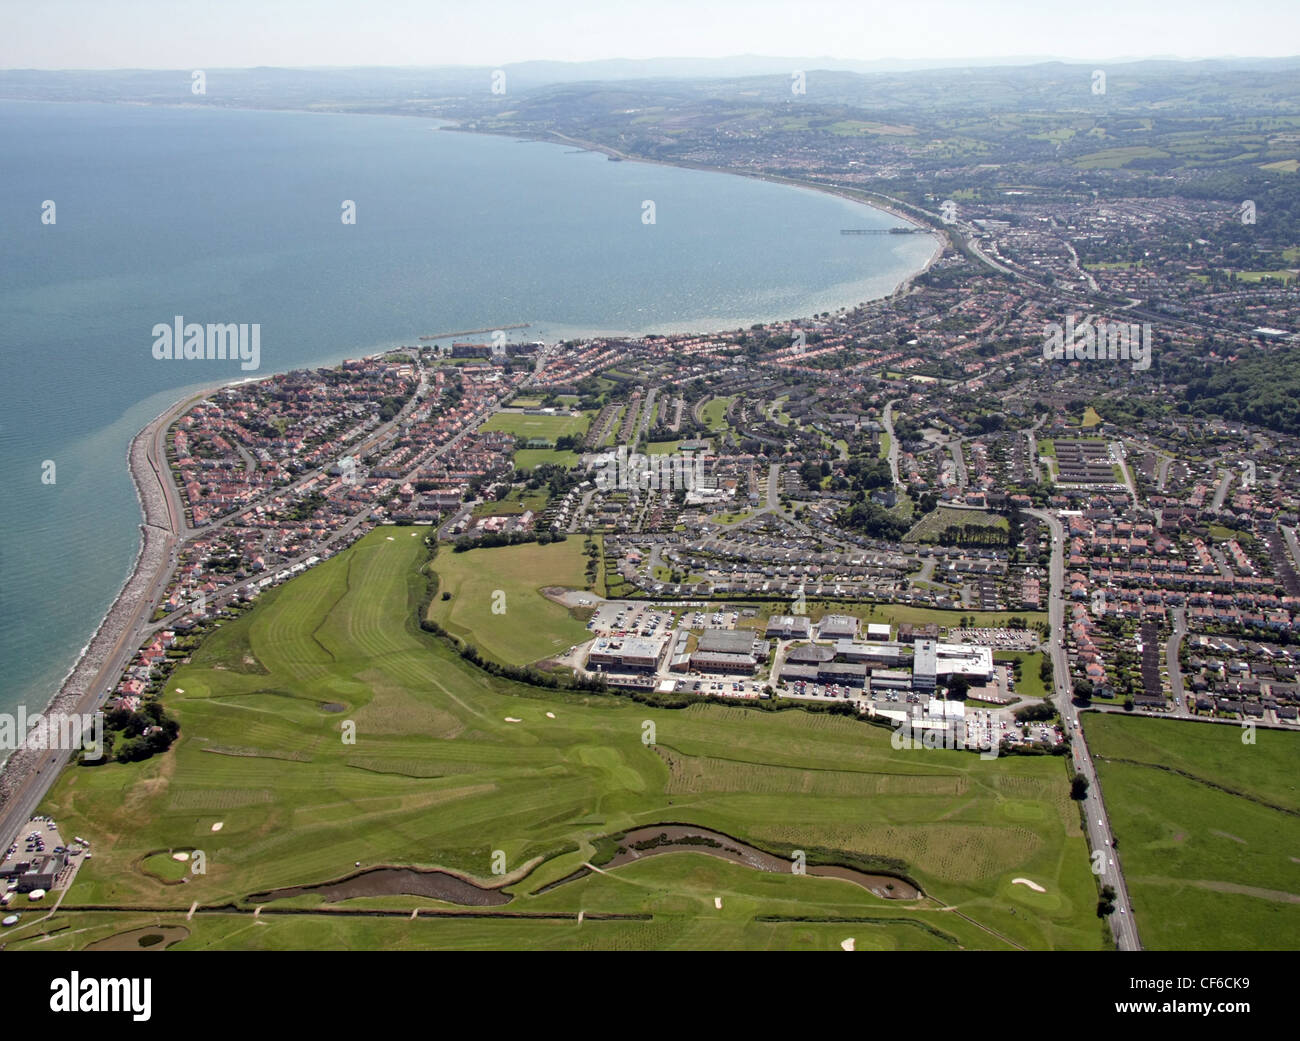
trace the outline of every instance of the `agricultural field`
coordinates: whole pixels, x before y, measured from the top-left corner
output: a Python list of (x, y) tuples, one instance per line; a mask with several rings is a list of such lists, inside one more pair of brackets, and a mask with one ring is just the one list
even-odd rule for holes
[(1092, 713), (1084, 713), (1085, 732), (1094, 757), (1119, 848), (1139, 934), (1144, 948), (1169, 950), (1242, 949), (1297, 949), (1300, 945), (1300, 874), (1295, 853), (1300, 847), (1300, 791), (1295, 782), (1295, 768), (1300, 759), (1300, 735), (1259, 729), (1252, 744), (1244, 743), (1241, 727)]
[[(939, 750), (894, 750), (887, 730), (837, 715), (698, 704), (670, 711), (609, 694), (550, 691), (487, 675), (416, 624), (425, 591), (426, 528), (380, 527), (343, 553), (264, 595), (254, 609), (221, 627), (169, 681), (166, 699), (182, 730), (170, 752), (140, 763), (69, 768), (40, 807), (95, 848), (59, 912), (8, 932), (9, 949), (82, 949), (86, 946), (293, 949), (659, 948), (843, 949), (1099, 948), (1107, 942), (1095, 913), (1096, 891), (1062, 758), (979, 756)], [(665, 853), (602, 869), (619, 844), (609, 837), (667, 820), (712, 829), (785, 859), (804, 849), (810, 866), (835, 863), (919, 884), (921, 897), (895, 899), (844, 879), (754, 869), (696, 850)], [(207, 870), (170, 885), (152, 871), (168, 850), (202, 849)], [(434, 568), (456, 560), (463, 589), (471, 572), (518, 576), (525, 566), (467, 553), (437, 557)], [(422, 889), (430, 879), (449, 879), (482, 897), (472, 901)], [(515, 635), (526, 639), (531, 623), (509, 613)], [(332, 890), (273, 891), (327, 883)], [(451, 917), (471, 903), (476, 917)]]
[[(591, 637), (582, 622), (568, 609), (542, 595), (541, 588), (556, 586), (582, 589), (585, 585), (584, 539), (572, 536), (563, 542), (473, 549), (459, 554), (443, 547), (431, 566), (440, 583), (429, 609), (429, 617), (454, 634), (472, 642), (487, 656), (505, 664), (524, 665), (560, 652)], [(503, 613), (493, 613), (494, 603), (505, 609)], [(451, 593), (450, 601), (442, 598), (443, 592)]]

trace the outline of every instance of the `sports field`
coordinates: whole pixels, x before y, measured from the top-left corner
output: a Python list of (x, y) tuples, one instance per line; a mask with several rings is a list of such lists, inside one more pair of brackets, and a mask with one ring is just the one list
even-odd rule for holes
[[(255, 608), (219, 630), (169, 682), (167, 700), (182, 733), (170, 752), (143, 763), (70, 768), (40, 808), (94, 845), (62, 910), (44, 922), (26, 921), (5, 935), (9, 948), (77, 948), (137, 929), (179, 927), (177, 947), (322, 948), (837, 948), (851, 937), (857, 949), (1096, 948), (1104, 942), (1086, 852), (1062, 759), (1018, 757), (985, 762), (970, 753), (892, 749), (888, 732), (851, 719), (802, 711), (768, 712), (702, 704), (676, 711), (649, 708), (621, 696), (554, 693), (488, 677), (417, 627), (427, 529), (381, 527), (338, 556), (263, 596)], [(712, 828), (784, 856), (799, 847), (813, 864), (825, 861), (905, 874), (926, 890), (920, 902), (889, 901), (843, 879), (760, 872), (691, 851), (648, 858), (536, 893), (596, 857), (605, 836), (671, 820)], [(427, 916), (465, 907), (400, 891), (327, 900), (318, 892), (256, 905), (250, 896), (270, 889), (342, 879), (365, 867), (396, 865), (449, 869), (488, 885), (503, 882), (511, 900), (455, 920)], [(202, 849), (208, 870), (171, 886), (147, 870), (162, 850)], [(1023, 876), (1045, 887), (1041, 894), (1011, 881)]]
[(1242, 743), (1242, 727), (1085, 712), (1085, 732), (1096, 761), (1142, 944), (1150, 949), (1295, 949), (1300, 947), (1300, 791), (1296, 784), (1296, 767), (1300, 759), (1300, 734), (1257, 730), (1254, 744)]
[(587, 411), (576, 416), (570, 416), (567, 412), (555, 415), (498, 412), (483, 423), (480, 429), (487, 431), (501, 431), (529, 439), (543, 439), (553, 442), (560, 436), (585, 433), (593, 415)]

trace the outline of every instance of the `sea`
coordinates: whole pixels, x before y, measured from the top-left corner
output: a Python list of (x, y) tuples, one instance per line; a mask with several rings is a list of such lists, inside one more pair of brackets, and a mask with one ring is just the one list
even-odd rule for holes
[[(134, 564), (141, 516), (125, 460), (133, 434), (191, 389), (293, 369), (329, 365), (446, 332), (527, 323), (508, 338), (551, 342), (579, 336), (732, 329), (763, 321), (810, 316), (883, 296), (926, 264), (936, 245), (929, 235), (842, 236), (841, 228), (883, 228), (902, 223), (887, 213), (826, 194), (743, 177), (625, 161), (561, 145), (458, 132), (429, 120), (388, 116), (109, 104), (0, 101), (0, 576), (0, 712), (43, 710), (89, 640)], [(238, 360), (161, 360), (153, 357), (154, 327), (179, 317), (187, 322), (256, 323), (261, 327), (260, 369), (243, 371)]]

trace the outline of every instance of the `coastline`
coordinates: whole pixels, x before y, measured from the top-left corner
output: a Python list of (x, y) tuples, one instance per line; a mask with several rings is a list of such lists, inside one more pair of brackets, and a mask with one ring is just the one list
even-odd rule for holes
[[(885, 212), (919, 229), (936, 239), (935, 250), (923, 267), (903, 280), (893, 291), (881, 298), (885, 300), (929, 270), (951, 244), (946, 234), (909, 210), (914, 209), (909, 204), (865, 189), (823, 184), (777, 174), (762, 173), (690, 162), (676, 162), (630, 155), (608, 146), (557, 133), (528, 135), (517, 132), (503, 133), (466, 127), (452, 120), (442, 118), (438, 130), (568, 146), (587, 152), (599, 153), (621, 161), (742, 177), (820, 193)], [(702, 334), (718, 330), (701, 330)], [(794, 321), (804, 320), (797, 316)]]
[[(212, 393), (212, 387), (182, 397), (138, 432), (128, 446), (127, 463), (142, 514), (140, 543), (133, 565), (108, 610), (42, 713), (93, 714), (107, 692), (103, 685), (107, 676), (111, 687), (128, 659), (138, 650), (137, 632), (147, 621), (160, 582), (169, 574), (170, 552), (177, 542), (164, 481), (170, 481), (170, 473), (151, 459), (151, 445), (193, 401)], [(31, 781), (49, 765), (55, 765), (48, 778), (52, 782), (68, 753), (30, 747), (26, 740), (0, 765), (0, 800), (3, 804), (3, 829), (23, 822), (10, 820), (11, 815), (32, 813), (44, 790), (32, 796)], [(32, 803), (30, 809), (22, 810), (24, 802)]]
[[(186, 532), (183, 508), (165, 460), (165, 433), (174, 420), (199, 400), (226, 386), (271, 378), (269, 374), (218, 382), (183, 396), (139, 430), (128, 445), (127, 465), (141, 510), (140, 541), (135, 560), (99, 624), (41, 713), (92, 714), (116, 685), (118, 677), (138, 649), (155, 602), (172, 570), (176, 548)], [(30, 748), (25, 739), (0, 765), (0, 830), (19, 827), (35, 809), (61, 770), (69, 753)], [(796, 188), (821, 192), (884, 212), (923, 229), (936, 239), (935, 249), (926, 264), (878, 299), (886, 299), (906, 289), (941, 257), (949, 244), (944, 235), (896, 205), (859, 198), (849, 190), (782, 177), (688, 163), (677, 163), (622, 155), (614, 150), (577, 139), (494, 134), (520, 140), (569, 145), (627, 160), (702, 172), (739, 175)], [(440, 129), (486, 134), (443, 120)], [(399, 348), (391, 347), (363, 357), (374, 358)], [(39, 785), (34, 783), (39, 775), (52, 766)]]

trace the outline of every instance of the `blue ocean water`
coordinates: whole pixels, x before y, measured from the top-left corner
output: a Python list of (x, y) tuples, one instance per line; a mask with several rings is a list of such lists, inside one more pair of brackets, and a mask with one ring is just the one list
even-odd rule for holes
[[(926, 262), (934, 244), (928, 236), (841, 236), (838, 229), (896, 224), (889, 215), (825, 195), (747, 179), (608, 159), (560, 146), (451, 132), (408, 118), (119, 105), (0, 102), (0, 481), (0, 711), (44, 708), (130, 571), (138, 545), (139, 510), (126, 468), (127, 445), (136, 431), (191, 388), (249, 376), (234, 361), (159, 361), (151, 355), (153, 325), (173, 321), (261, 323), (261, 373), (328, 364), (435, 333), (528, 321), (515, 338), (549, 340), (582, 334), (728, 328), (831, 310), (885, 294)], [(344, 199), (356, 204), (356, 225), (340, 221)], [(45, 200), (55, 203), (55, 223), (41, 223)], [(655, 203), (655, 224), (642, 222), (647, 199)]]

